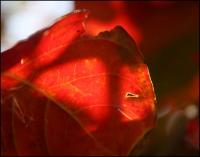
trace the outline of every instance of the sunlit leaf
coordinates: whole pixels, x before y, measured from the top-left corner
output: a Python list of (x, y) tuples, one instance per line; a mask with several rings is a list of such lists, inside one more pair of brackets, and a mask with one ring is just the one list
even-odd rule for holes
[(4, 103), (11, 103), (13, 138), (17, 152), (20, 155), (102, 155), (127, 155), (144, 136), (145, 134), (155, 126), (155, 96), (149, 74), (148, 68), (143, 62), (142, 56), (137, 48), (135, 43), (122, 27), (118, 26), (112, 30), (100, 33), (98, 36), (92, 37), (85, 34), (83, 22), (87, 16), (88, 12), (84, 10), (82, 11), (76, 11), (67, 15), (50, 27), (36, 34), (27, 40), (20, 43), (6, 52), (2, 53), (1, 76), (1, 91), (7, 94), (3, 98)]

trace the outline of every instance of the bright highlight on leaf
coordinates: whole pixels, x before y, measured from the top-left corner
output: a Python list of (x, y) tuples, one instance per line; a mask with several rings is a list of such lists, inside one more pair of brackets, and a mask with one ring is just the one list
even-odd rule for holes
[(155, 106), (155, 96), (147, 67), (143, 62), (142, 56), (133, 40), (122, 27), (117, 26), (110, 31), (103, 32), (94, 37), (88, 35), (84, 28), (84, 22), (88, 14), (86, 10), (78, 10), (63, 17), (50, 27), (35, 34), (25, 41), (21, 42), (9, 50), (1, 54), (1, 87), (2, 99), (1, 108), (3, 113), (2, 122), (2, 128), (3, 132), (1, 136), (3, 140), (2, 148), (4, 156), (8, 154), (23, 155), (128, 155), (134, 147), (144, 136), (149, 131), (155, 126), (156, 115)]

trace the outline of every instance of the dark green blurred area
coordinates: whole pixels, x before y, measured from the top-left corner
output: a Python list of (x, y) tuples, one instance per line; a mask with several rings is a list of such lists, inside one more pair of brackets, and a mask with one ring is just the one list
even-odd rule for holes
[(200, 32), (192, 32), (192, 33), (184, 35), (173, 41), (166, 46), (156, 52), (157, 55), (153, 56), (146, 60), (146, 62), (148, 65), (151, 73), (151, 77), (153, 81), (158, 101), (163, 95), (164, 94), (171, 91), (176, 88), (180, 88), (189, 82), (193, 77), (193, 76), (199, 72), (198, 54), (199, 52), (199, 42), (198, 33)]

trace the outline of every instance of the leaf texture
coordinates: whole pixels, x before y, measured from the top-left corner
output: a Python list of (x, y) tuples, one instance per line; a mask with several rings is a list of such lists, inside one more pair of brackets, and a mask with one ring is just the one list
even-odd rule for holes
[[(7, 117), (9, 115), (4, 110), (5, 106), (9, 110), (10, 118), (4, 121), (9, 122), (10, 126), (2, 125), (2, 130), (10, 130), (4, 134), (12, 134), (12, 144), (4, 144), (4, 152), (9, 149), (8, 145), (14, 144), (14, 148), (18, 155), (127, 155), (142, 138), (145, 134), (155, 126), (156, 119), (155, 102), (155, 96), (147, 65), (144, 64), (142, 56), (135, 43), (122, 27), (116, 26), (113, 30), (103, 32), (94, 37), (87, 35), (84, 28), (84, 22), (88, 14), (87, 10), (78, 10), (63, 17), (50, 27), (39, 32), (5, 52), (1, 53), (1, 90), (3, 103), (0, 105)], [(8, 139), (8, 135), (3, 135), (3, 141)]]

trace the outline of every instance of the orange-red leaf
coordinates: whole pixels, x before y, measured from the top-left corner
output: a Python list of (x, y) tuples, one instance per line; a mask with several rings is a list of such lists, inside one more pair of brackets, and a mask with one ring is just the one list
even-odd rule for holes
[(103, 32), (95, 37), (86, 36), (84, 32), (84, 27), (83, 23), (89, 12), (84, 11), (76, 11), (64, 17), (49, 28), (44, 30), (2, 54), (1, 75), (1, 90), (11, 97), (4, 99), (12, 102), (12, 125), (15, 144), (17, 151), (19, 155), (97, 155), (127, 155), (132, 149), (155, 124), (155, 96), (147, 67), (143, 62), (141, 54), (137, 48), (135, 43), (122, 27), (118, 26), (109, 32)]

